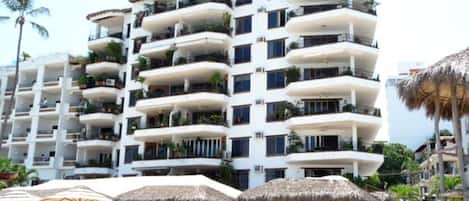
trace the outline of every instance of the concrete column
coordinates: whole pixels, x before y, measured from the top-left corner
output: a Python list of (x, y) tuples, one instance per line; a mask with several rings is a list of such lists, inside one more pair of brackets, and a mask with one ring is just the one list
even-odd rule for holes
[(96, 30), (95, 37), (98, 38), (101, 36), (101, 27), (97, 22), (96, 25)]
[(351, 95), (350, 93), (351, 99), (351, 104), (355, 106), (357, 104), (356, 101), (356, 90), (355, 89), (351, 89)]
[(174, 28), (174, 37), (178, 37), (179, 35), (180, 30), (182, 30), (184, 25), (182, 21), (180, 19), (179, 22), (175, 24), (173, 28)]
[(184, 91), (187, 92), (189, 91), (190, 85), (190, 80), (187, 78), (185, 78), (184, 81)]
[(349, 22), (349, 33), (350, 39), (349, 37), (350, 42), (353, 42), (354, 40), (354, 24), (351, 22)]
[(359, 170), (358, 163), (359, 162), (355, 161), (353, 163), (353, 177), (358, 177), (359, 175)]
[(355, 56), (351, 55), (353, 56), (350, 56), (350, 69), (353, 75), (355, 75)]
[(353, 0), (347, 0), (348, 6), (349, 8), (353, 8)]
[(353, 150), (356, 151), (358, 150), (358, 140), (357, 131), (357, 127), (356, 123), (353, 123), (352, 128), (352, 138)]

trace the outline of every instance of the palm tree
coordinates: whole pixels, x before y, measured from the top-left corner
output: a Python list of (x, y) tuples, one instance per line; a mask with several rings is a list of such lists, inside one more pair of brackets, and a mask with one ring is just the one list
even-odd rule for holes
[(390, 187), (390, 190), (393, 194), (397, 201), (398, 200), (414, 201), (418, 201), (420, 200), (420, 196), (418, 188), (414, 186), (401, 184), (402, 185), (398, 185)]
[[(45, 27), (35, 22), (29, 20), (26, 18), (32, 17), (36, 17), (42, 15), (50, 15), (50, 12), (48, 8), (44, 7), (34, 8), (34, 0), (2, 0), (2, 2), (11, 12), (16, 13), (15, 20), (15, 26), (19, 24), (19, 34), (17, 46), (16, 59), (16, 65), (14, 81), (12, 95), (5, 112), (6, 116), (1, 127), (0, 139), (3, 139), (3, 135), (5, 134), (8, 120), (9, 117), (15, 102), (15, 96), (18, 79), (21, 45), (23, 34), (23, 30), (25, 23), (30, 24), (35, 31), (43, 38), (49, 38), (49, 33)], [(10, 16), (0, 16), (1, 21), (10, 19)], [(1, 149), (1, 142), (0, 147)]]
[(26, 169), (25, 166), (13, 163), (11, 160), (4, 158), (0, 158), (0, 173), (11, 173), (15, 174), (15, 175), (14, 179), (0, 182), (0, 189), (7, 187), (15, 186), (18, 185), (23, 186), (21, 185), (26, 185), (32, 180), (36, 178), (37, 172), (36, 170), (32, 169)]

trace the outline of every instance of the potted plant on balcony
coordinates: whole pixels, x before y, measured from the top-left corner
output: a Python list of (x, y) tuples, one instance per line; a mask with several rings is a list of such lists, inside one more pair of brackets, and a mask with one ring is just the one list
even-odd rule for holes
[(292, 50), (299, 48), (299, 46), (298, 42), (292, 42), (289, 44), (289, 48), (287, 49)]
[(170, 66), (171, 65), (173, 64), (173, 60), (174, 54), (176, 50), (176, 48), (171, 48), (171, 49), (166, 51), (165, 54), (166, 60), (170, 62)]
[(122, 63), (124, 62), (123, 50), (122, 43), (114, 42), (115, 41), (111, 42), (106, 46), (106, 56), (108, 56), (110, 60), (115, 62)]
[(287, 82), (287, 84), (294, 82), (297, 82), (299, 80), (300, 76), (300, 71), (297, 67), (293, 66), (293, 67), (288, 68), (286, 72)]
[(222, 17), (223, 19), (223, 27), (225, 28), (226, 32), (226, 33), (230, 35), (231, 33), (231, 14), (230, 14), (227, 12), (225, 12)]
[(181, 122), (181, 112), (179, 111), (175, 113), (172, 115), (172, 126), (179, 126)]
[(148, 60), (147, 58), (143, 56), (139, 56), (137, 59), (137, 63), (136, 68), (138, 72), (147, 70), (149, 67)]
[(88, 80), (87, 76), (85, 75), (81, 75), (78, 81), (79, 87), (80, 89), (84, 89), (87, 88)]
[(209, 79), (209, 81), (213, 88), (213, 92), (219, 93), (222, 92), (223, 85), (224, 81), (224, 79), (221, 73), (219, 72), (217, 72), (213, 74), (212, 75)]
[(304, 146), (304, 145), (301, 139), (296, 133), (292, 131), (288, 136), (288, 142), (287, 153), (299, 153)]
[(342, 110), (344, 111), (342, 112), (355, 112), (353, 111), (357, 108), (352, 104), (345, 104), (347, 105), (343, 106)]
[(178, 65), (187, 64), (187, 59), (184, 57), (180, 57), (176, 60), (175, 65)]
[(99, 74), (101, 75), (97, 75), (95, 78), (95, 85), (98, 87), (100, 87), (105, 85), (106, 74)]

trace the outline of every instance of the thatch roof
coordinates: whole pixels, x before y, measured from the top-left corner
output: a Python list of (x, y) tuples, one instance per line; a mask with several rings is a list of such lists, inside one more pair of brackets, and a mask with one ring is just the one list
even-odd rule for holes
[(246, 191), (238, 197), (238, 201), (332, 201), (330, 200), (339, 201), (375, 201), (378, 199), (372, 196), (367, 192), (361, 189), (345, 178), (338, 176), (328, 176), (330, 177), (295, 179), (279, 179), (273, 180), (263, 185)]
[(435, 83), (439, 84), (440, 99), (441, 107), (441, 118), (448, 120), (452, 119), (451, 104), (451, 95), (450, 90), (451, 82), (456, 82), (457, 88), (458, 105), (461, 116), (465, 114), (469, 114), (469, 48), (458, 53), (446, 57), (441, 60), (440, 61), (415, 75), (403, 80), (399, 83), (398, 90), (399, 95), (409, 109), (417, 109), (424, 107), (429, 117), (433, 117), (435, 109), (435, 103), (436, 87)]
[(142, 188), (125, 193), (118, 196), (115, 200), (120, 201), (232, 201), (233, 199), (222, 193), (209, 187), (205, 186), (148, 186)]
[(76, 186), (78, 187), (71, 188), (69, 189), (41, 199), (41, 201), (59, 201), (64, 200), (95, 201), (112, 201), (112, 198), (103, 194), (97, 192), (87, 187), (83, 186)]
[(2, 192), (0, 195), (0, 201), (39, 201), (41, 197), (35, 196), (25, 191), (8, 191), (6, 192)]

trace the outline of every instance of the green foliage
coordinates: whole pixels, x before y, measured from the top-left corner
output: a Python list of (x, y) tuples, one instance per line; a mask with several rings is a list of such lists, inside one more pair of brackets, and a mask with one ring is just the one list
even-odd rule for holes
[(300, 73), (299, 69), (295, 67), (290, 67), (292, 68), (288, 68), (286, 72), (287, 82), (288, 83), (290, 83), (298, 81), (300, 77)]
[(31, 55), (23, 51), (22, 54), (23, 61), (25, 61), (31, 58)]
[(381, 189), (381, 186), (383, 186), (383, 184), (380, 178), (379, 174), (376, 173), (373, 175), (364, 179), (361, 177), (354, 177), (353, 174), (349, 173), (347, 173), (343, 175), (343, 176), (348, 179), (353, 183), (358, 186), (362, 188), (368, 188), (377, 189)]
[(140, 77), (140, 75), (137, 79), (138, 82), (143, 83), (144, 83), (145, 79), (144, 77)]
[(223, 26), (227, 27), (225, 28), (230, 28), (231, 26), (231, 14), (228, 13), (228, 12), (224, 12), (226, 13), (223, 13), (222, 20), (223, 18)]
[(139, 64), (137, 64), (140, 71), (143, 71), (148, 69), (149, 67), (147, 58), (146, 58), (143, 56), (139, 56), (137, 59), (138, 63)]
[(209, 79), (210, 84), (215, 88), (215, 90), (219, 91), (222, 87), (224, 82), (224, 78), (222, 74), (219, 72), (215, 72)]
[(108, 44), (106, 47), (106, 51), (107, 55), (111, 57), (112, 59), (113, 60), (121, 62), (123, 61), (123, 44), (121, 43), (115, 42), (113, 41), (109, 43)]
[(393, 194), (396, 201), (404, 200), (409, 201), (420, 201), (420, 196), (418, 188), (414, 186), (401, 184), (399, 185), (392, 186), (391, 185), (390, 190)]
[(288, 143), (287, 152), (290, 153), (299, 153), (303, 147), (304, 145), (300, 137), (293, 131), (288, 135)]
[(81, 75), (78, 81), (78, 84), (81, 85), (86, 85), (88, 83), (88, 79), (86, 75)]
[(10, 159), (2, 158), (0, 158), (0, 172), (3, 173), (15, 173), (17, 177), (13, 180), (8, 181), (4, 181), (0, 183), (0, 189), (2, 188), (14, 186), (22, 186), (26, 185), (32, 180), (37, 178), (37, 171), (33, 169), (29, 170), (25, 168), (25, 166), (13, 163)]
[(233, 175), (235, 175), (235, 171), (234, 168), (230, 162), (222, 161), (219, 168), (220, 173), (220, 177), (219, 182), (220, 182), (226, 185), (234, 186), (234, 179)]
[(399, 184), (405, 184), (405, 175), (394, 174), (396, 173), (400, 173), (404, 170), (402, 165), (409, 160), (413, 160), (414, 155), (412, 150), (406, 147), (405, 145), (396, 143), (390, 144), (384, 144), (383, 146), (384, 162), (378, 170), (381, 176), (381, 180), (391, 186)]
[[(444, 181), (445, 179), (445, 189), (448, 191), (453, 191), (462, 188), (460, 176), (445, 176)], [(439, 187), (440, 177), (438, 176), (434, 176), (432, 179), (431, 184), (430, 195), (434, 195), (439, 193)]]
[(166, 59), (167, 60), (172, 64), (175, 51), (177, 50), (175, 49), (169, 49), (171, 50), (167, 50), (165, 53)]

